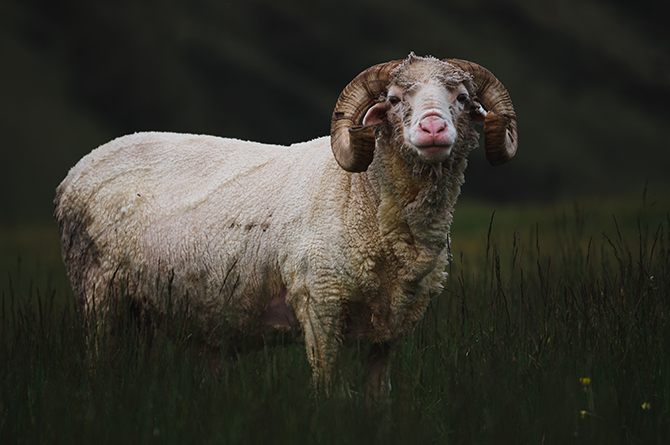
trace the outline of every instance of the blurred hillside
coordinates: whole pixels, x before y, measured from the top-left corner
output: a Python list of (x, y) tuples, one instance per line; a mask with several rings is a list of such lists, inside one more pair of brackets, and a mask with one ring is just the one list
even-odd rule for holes
[(509, 0), (501, 2), (478, 0), (438, 0), (389, 1), (236, 0), (144, 1), (116, 0), (0, 0), (0, 125), (2, 157), (0, 164), (0, 224), (51, 218), (54, 189), (78, 159), (97, 146), (117, 136), (138, 131), (155, 130), (201, 133), (286, 144), (328, 134), (331, 110), (341, 89), (359, 72), (376, 63), (405, 57), (409, 53), (469, 59), (489, 68), (507, 86), (517, 110), (520, 142), (518, 156), (504, 167), (488, 167), (481, 149), (473, 152), (463, 195), (473, 199), (504, 200), (549, 200), (584, 195), (609, 195), (641, 192), (647, 179), (654, 189), (670, 189), (670, 146), (661, 133), (670, 115), (665, 104), (670, 101), (670, 44), (661, 2), (645, 0), (635, 2), (607, 0)]

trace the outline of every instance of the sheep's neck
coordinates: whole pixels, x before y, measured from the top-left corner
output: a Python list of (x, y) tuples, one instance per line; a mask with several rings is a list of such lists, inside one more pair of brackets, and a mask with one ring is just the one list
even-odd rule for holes
[(379, 233), (383, 242), (406, 271), (407, 279), (421, 279), (424, 274), (432, 270), (444, 252), (447, 246), (454, 204), (460, 192), (465, 165), (465, 159), (445, 161), (443, 175), (438, 175), (430, 165), (411, 165), (399, 156), (377, 156), (367, 172), (360, 177), (369, 183), (368, 189), (373, 190)]

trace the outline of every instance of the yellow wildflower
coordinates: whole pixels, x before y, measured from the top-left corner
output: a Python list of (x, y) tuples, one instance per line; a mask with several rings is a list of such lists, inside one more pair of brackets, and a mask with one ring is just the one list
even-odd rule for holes
[(591, 379), (587, 377), (582, 377), (584, 378), (580, 378), (579, 380), (582, 385), (582, 386), (586, 387), (590, 385), (591, 381)]
[(584, 419), (587, 414), (588, 414), (587, 411), (582, 410), (578, 413), (580, 414), (580, 418), (583, 419)]
[(646, 402), (641, 405), (641, 406), (643, 410), (647, 410), (651, 409), (651, 407), (650, 403)]

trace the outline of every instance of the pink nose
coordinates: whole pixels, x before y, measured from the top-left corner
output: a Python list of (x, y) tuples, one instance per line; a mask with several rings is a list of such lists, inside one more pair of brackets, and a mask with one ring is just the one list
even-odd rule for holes
[(431, 115), (426, 117), (419, 122), (419, 127), (422, 131), (435, 138), (440, 136), (440, 134), (446, 130), (447, 126), (445, 120), (438, 116)]

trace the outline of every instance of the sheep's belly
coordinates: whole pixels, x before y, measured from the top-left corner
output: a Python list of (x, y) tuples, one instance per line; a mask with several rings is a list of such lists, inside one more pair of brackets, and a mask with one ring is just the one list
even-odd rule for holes
[(296, 324), (296, 320), (293, 313), (286, 304), (286, 291), (273, 297), (264, 311), (261, 315), (260, 320), (264, 323), (276, 327), (294, 327)]

